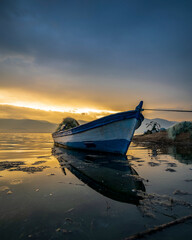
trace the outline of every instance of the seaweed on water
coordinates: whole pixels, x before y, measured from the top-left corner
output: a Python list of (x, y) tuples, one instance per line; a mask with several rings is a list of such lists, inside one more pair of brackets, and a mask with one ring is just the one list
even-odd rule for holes
[(23, 181), (20, 179), (15, 179), (11, 181), (10, 184), (13, 185), (21, 184)]
[(191, 195), (191, 193), (184, 191), (180, 190), (176, 190), (172, 193), (175, 195)]
[[(189, 203), (183, 200), (179, 200), (175, 198), (171, 197), (167, 195), (162, 195), (154, 193), (147, 194), (146, 192), (141, 191), (137, 191), (138, 197), (139, 195), (142, 199), (141, 201), (140, 199), (140, 204), (138, 207), (141, 212), (143, 215), (143, 216), (155, 218), (155, 212), (160, 213), (166, 216), (168, 216), (168, 214), (163, 211), (169, 211), (170, 209), (171, 213), (174, 207), (179, 206), (190, 208), (192, 208), (192, 204)], [(178, 192), (178, 191), (179, 190), (175, 191)]]
[(167, 162), (167, 166), (172, 167), (177, 167), (177, 164), (175, 163), (170, 163), (172, 162), (168, 163)]
[(161, 164), (153, 162), (148, 162), (148, 164), (152, 167), (159, 166)]
[(192, 182), (192, 179), (187, 179), (183, 181), (189, 182)]
[(16, 167), (16, 168), (20, 166), (20, 165), (24, 165), (26, 164), (22, 161), (2, 161), (4, 162), (0, 162), (0, 171), (8, 170)]
[(176, 170), (171, 168), (168, 168), (164, 171), (172, 172), (176, 172)]
[(53, 173), (49, 173), (51, 174), (47, 174), (47, 176), (54, 176), (56, 174)]
[(18, 166), (15, 168), (9, 169), (9, 171), (20, 171), (30, 173), (42, 172), (44, 169), (49, 168), (49, 166), (45, 166), (33, 167), (22, 167)]
[(37, 161), (32, 164), (33, 165), (39, 165), (44, 163), (48, 161)]

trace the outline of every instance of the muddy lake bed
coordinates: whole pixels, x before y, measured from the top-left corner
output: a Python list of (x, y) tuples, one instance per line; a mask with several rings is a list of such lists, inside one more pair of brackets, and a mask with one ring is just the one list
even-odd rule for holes
[[(68, 150), (53, 147), (53, 142), (51, 134), (45, 133), (21, 133), (0, 133), (0, 239), (67, 239), (71, 240), (76, 239), (111, 239), (125, 239), (132, 235), (154, 227), (192, 214), (192, 147), (162, 147), (157, 145), (141, 146), (132, 143), (127, 153), (127, 159), (122, 157)], [(145, 237), (145, 239), (191, 239), (192, 229), (192, 219)]]

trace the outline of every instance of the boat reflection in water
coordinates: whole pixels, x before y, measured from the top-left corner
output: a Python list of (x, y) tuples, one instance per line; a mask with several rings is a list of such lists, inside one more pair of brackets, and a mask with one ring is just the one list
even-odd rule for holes
[(107, 155), (93, 155), (93, 153), (89, 153), (81, 151), (71, 150), (61, 148), (57, 147), (53, 147), (53, 154), (58, 160), (65, 175), (65, 167), (73, 174), (83, 182), (90, 187), (96, 191), (107, 197), (118, 201), (125, 202), (133, 204), (138, 205), (141, 198), (137, 193), (138, 190), (145, 191), (145, 187), (143, 183), (139, 177), (137, 173), (130, 165), (126, 157), (125, 156)]

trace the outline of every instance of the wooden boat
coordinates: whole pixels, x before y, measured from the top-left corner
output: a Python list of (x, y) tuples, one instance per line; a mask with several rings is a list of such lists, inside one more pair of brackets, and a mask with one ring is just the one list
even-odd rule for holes
[(69, 148), (88, 150), (100, 152), (116, 153), (117, 154), (125, 155), (131, 142), (133, 136), (135, 131), (141, 124), (144, 119), (143, 115), (141, 114), (143, 102), (142, 100), (137, 107), (133, 110), (110, 115), (76, 127), (66, 130), (58, 130), (52, 134), (53, 139), (55, 144), (61, 146)]
[(141, 179), (138, 175), (136, 171), (132, 168), (127, 160), (127, 157), (125, 156), (94, 154), (87, 154), (87, 152), (65, 149), (57, 147), (53, 147), (53, 154), (58, 160), (65, 176), (67, 173), (66, 168), (74, 175), (84, 183), (96, 191), (105, 196), (112, 199), (117, 201), (124, 202), (136, 205), (139, 205), (139, 203), (142, 198), (139, 193), (140, 191), (145, 192), (145, 187)]

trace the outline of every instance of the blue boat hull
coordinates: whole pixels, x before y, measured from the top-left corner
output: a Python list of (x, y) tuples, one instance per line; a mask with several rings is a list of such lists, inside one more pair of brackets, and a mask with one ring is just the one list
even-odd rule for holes
[(140, 112), (141, 110), (142, 104), (139, 104), (140, 108), (137, 107), (136, 110), (111, 115), (88, 123), (71, 129), (66, 131), (61, 131), (53, 133), (53, 137), (55, 144), (65, 147), (77, 149), (89, 150), (93, 151), (102, 152), (114, 153), (118, 154), (125, 155), (131, 142), (133, 136), (135, 131), (141, 124), (144, 118)]
[(117, 139), (113, 140), (109, 140), (97, 141), (79, 142), (68, 142), (64, 144), (60, 143), (56, 144), (56, 145), (68, 148), (74, 149), (78, 149), (89, 150), (98, 152), (104, 152), (120, 154), (124, 155), (126, 153), (131, 142), (125, 139)]

